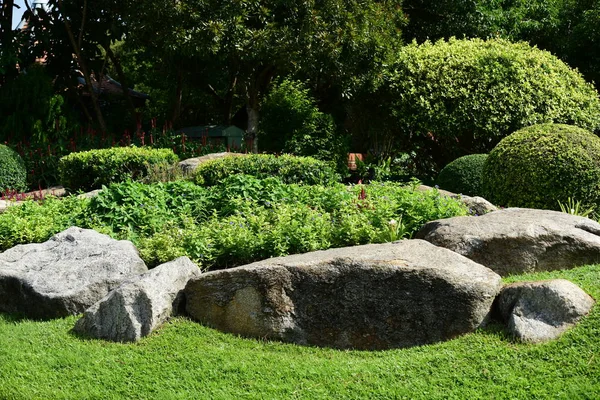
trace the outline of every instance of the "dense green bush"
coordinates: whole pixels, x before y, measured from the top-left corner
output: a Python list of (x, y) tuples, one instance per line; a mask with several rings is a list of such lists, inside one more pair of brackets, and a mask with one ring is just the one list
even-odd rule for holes
[(337, 166), (339, 173), (347, 174), (347, 159), (348, 147), (345, 137), (339, 133), (332, 116), (324, 113), (319, 110), (306, 85), (301, 82), (286, 79), (274, 85), (262, 104), (259, 137), (260, 148), (264, 151), (272, 153), (287, 153), (299, 156), (310, 156), (320, 160), (333, 162)]
[(0, 192), (3, 192), (7, 190), (15, 190), (21, 192), (27, 190), (27, 174), (25, 165), (21, 157), (15, 151), (8, 147), (0, 144)]
[(461, 194), (472, 196), (478, 196), (482, 195), (481, 183), (484, 164), (487, 158), (487, 154), (474, 154), (461, 157), (451, 162), (442, 169), (439, 174), (436, 183), (442, 189)]
[(440, 168), (452, 160), (466, 154), (487, 153), (505, 136), (523, 127), (543, 123), (568, 123), (593, 131), (600, 129), (600, 100), (593, 86), (585, 82), (581, 75), (551, 54), (523, 43), (514, 43), (504, 40), (458, 40), (453, 38), (448, 41), (426, 42), (420, 45), (414, 43), (404, 47), (390, 66), (378, 93), (382, 106), (391, 107), (385, 113), (392, 116), (388, 123), (390, 129), (395, 129), (397, 143), (406, 143), (410, 150), (418, 151), (421, 162), (430, 159)]
[(411, 236), (424, 223), (431, 220), (466, 214), (466, 208), (456, 200), (439, 196), (437, 191), (421, 192), (410, 186), (406, 187), (395, 183), (374, 183), (370, 185), (346, 186), (341, 184), (311, 186), (285, 183), (274, 177), (261, 180), (251, 176), (235, 175), (218, 184), (207, 189), (186, 181), (146, 185), (136, 182), (128, 182), (109, 185), (96, 197), (90, 200), (70, 197), (65, 200), (50, 199), (42, 203), (28, 202), (19, 207), (12, 207), (5, 213), (0, 215), (0, 251), (21, 243), (40, 242), (72, 225), (94, 229), (118, 239), (129, 239), (137, 246), (143, 259), (152, 267), (182, 255), (187, 255), (205, 268), (225, 268), (271, 257), (323, 249), (369, 243), (387, 242)]
[(286, 185), (271, 178), (266, 182), (247, 176), (243, 177), (237, 176), (209, 189), (216, 208), (221, 205), (208, 220), (198, 225), (174, 226), (165, 225), (165, 229), (151, 237), (141, 239), (138, 243), (142, 256), (152, 265), (167, 261), (175, 255), (185, 254), (206, 267), (221, 268), (234, 266), (270, 257), (330, 248), (391, 241), (409, 237), (426, 222), (431, 220), (466, 214), (466, 208), (456, 200), (442, 197), (435, 191), (423, 192), (395, 183), (376, 183), (351, 187), (339, 184), (327, 187), (321, 186)]
[(337, 182), (340, 178), (330, 163), (309, 157), (299, 157), (288, 155), (277, 156), (262, 154), (251, 154), (246, 156), (234, 157), (228, 157), (207, 162), (199, 166), (195, 172), (195, 182), (200, 185), (211, 186), (234, 174), (242, 174), (251, 175), (259, 178), (278, 177), (285, 183), (299, 183), (311, 185), (318, 184), (328, 185)]
[(53, 235), (75, 225), (81, 226), (84, 222), (79, 219), (89, 200), (85, 199), (78, 199), (75, 195), (62, 199), (47, 197), (42, 204), (37, 201), (29, 200), (18, 206), (10, 207), (4, 212), (0, 214), (0, 252), (19, 244), (45, 241)]
[(484, 166), (483, 177), (483, 188), (487, 199), (498, 205), (551, 209), (559, 209), (559, 201), (566, 204), (570, 197), (587, 206), (597, 206), (600, 201), (600, 139), (586, 130), (574, 126), (555, 124), (541, 124), (519, 130), (501, 141), (490, 153)]
[(141, 147), (116, 147), (112, 148), (72, 153), (60, 159), (58, 168), (62, 185), (72, 191), (82, 190), (87, 191), (94, 189), (98, 189), (103, 185), (107, 185), (114, 182), (122, 182), (128, 179), (142, 179), (147, 176), (150, 166), (165, 164), (172, 164), (178, 161), (178, 158), (171, 149), (153, 149)]
[(116, 183), (104, 188), (98, 195), (92, 198), (86, 212), (87, 224), (91, 226), (107, 226), (114, 233), (133, 232), (137, 235), (150, 236), (162, 230), (163, 226), (167, 224), (179, 226), (183, 224), (186, 218), (190, 218), (197, 223), (203, 221), (208, 215), (209, 200), (206, 189), (187, 181), (180, 180), (175, 182), (148, 184), (130, 181), (122, 183)]

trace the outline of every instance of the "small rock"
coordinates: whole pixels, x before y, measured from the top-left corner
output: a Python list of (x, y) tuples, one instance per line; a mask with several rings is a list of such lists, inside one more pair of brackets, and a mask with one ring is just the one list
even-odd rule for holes
[(455, 217), (433, 221), (426, 224), (416, 233), (415, 238), (424, 239), (436, 245), (456, 252), (490, 268), (502, 276), (530, 272), (566, 269), (600, 262), (600, 224), (590, 219), (555, 211), (514, 208), (510, 208), (478, 216)]
[(80, 194), (77, 197), (80, 199), (90, 199), (99, 195), (99, 193), (103, 190), (101, 189), (95, 189), (97, 190), (92, 190), (92, 191)]
[(161, 265), (137, 277), (126, 282), (111, 292), (101, 300), (85, 311), (84, 316), (76, 323), (74, 330), (87, 336), (119, 342), (130, 342), (137, 341), (148, 335), (173, 315), (177, 314), (183, 295), (182, 291), (190, 278), (200, 276), (200, 269), (186, 257), (181, 257), (173, 261)]
[(224, 152), (219, 153), (214, 153), (208, 154), (204, 156), (194, 158), (190, 158), (177, 163), (185, 175), (192, 172), (200, 165), (208, 161), (227, 157), (236, 156), (243, 156), (244, 154), (240, 153)]
[(576, 324), (581, 318), (589, 313), (594, 304), (594, 300), (576, 285), (569, 281), (562, 279), (534, 282), (523, 282), (511, 284), (504, 287), (498, 296), (495, 305), (495, 310), (506, 324), (509, 332), (517, 338), (525, 342), (538, 343), (555, 339), (568, 329)]
[(147, 271), (146, 266), (132, 243), (128, 241), (118, 241), (92, 230), (71, 227), (43, 243), (35, 244), (18, 245), (0, 254), (0, 311), (23, 314), (29, 318), (42, 319), (57, 318), (80, 313), (95, 303), (128, 278)]
[(466, 205), (469, 210), (469, 214), (479, 216), (498, 210), (498, 208), (484, 198), (478, 196), (474, 196), (474, 197), (458, 195), (454, 197), (462, 202)]

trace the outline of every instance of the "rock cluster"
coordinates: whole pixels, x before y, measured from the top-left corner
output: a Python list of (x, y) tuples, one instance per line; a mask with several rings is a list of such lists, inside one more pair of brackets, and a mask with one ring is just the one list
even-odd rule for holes
[(115, 240), (91, 230), (72, 227), (39, 244), (19, 245), (0, 254), (0, 311), (21, 314), (29, 318), (46, 319), (84, 313), (73, 329), (84, 335), (113, 341), (132, 342), (148, 335), (173, 315), (185, 313), (200, 322), (224, 331), (257, 338), (266, 338), (307, 345), (374, 350), (413, 346), (448, 340), (473, 331), (495, 316), (505, 323), (509, 332), (519, 340), (535, 343), (554, 339), (575, 324), (592, 309), (595, 301), (575, 285), (565, 280), (519, 283), (502, 287), (500, 275), (566, 268), (600, 261), (600, 224), (587, 219), (550, 211), (507, 209), (476, 217), (459, 217), (427, 223), (417, 235), (420, 239), (334, 249), (265, 260), (237, 268), (203, 273), (185, 256), (148, 271), (131, 242)]

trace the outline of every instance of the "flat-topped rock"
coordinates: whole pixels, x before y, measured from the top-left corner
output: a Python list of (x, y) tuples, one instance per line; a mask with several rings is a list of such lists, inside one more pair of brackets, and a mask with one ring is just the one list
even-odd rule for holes
[(35, 244), (19, 245), (0, 253), (0, 311), (22, 314), (30, 318), (41, 319), (57, 318), (80, 313), (98, 301), (128, 278), (147, 271), (147, 267), (139, 256), (136, 248), (128, 241), (118, 241), (92, 230), (71, 227), (43, 243)]
[(475, 217), (457, 217), (429, 222), (416, 233), (415, 238), (424, 239), (438, 246), (452, 250), (490, 268), (503, 276), (528, 272), (555, 270), (572, 268), (578, 266), (600, 262), (600, 224), (590, 219), (555, 211), (514, 208), (510, 208)]
[(151, 270), (124, 283), (85, 311), (84, 315), (76, 324), (73, 330), (87, 336), (119, 342), (130, 342), (137, 341), (149, 334), (178, 312), (183, 299), (183, 291), (190, 278), (200, 276), (200, 269), (187, 257), (181, 257), (170, 262), (162, 264)]
[(223, 331), (251, 337), (275, 339), (294, 343), (341, 348), (382, 349), (413, 346), (447, 340), (472, 331), (481, 325), (488, 316), (493, 300), (501, 287), (500, 275), (457, 254), (420, 240), (407, 240), (393, 243), (340, 248), (265, 260), (241, 267), (206, 273), (191, 279), (186, 288), (186, 310), (192, 318)]
[(506, 325), (510, 334), (522, 341), (533, 343), (538, 343), (556, 339), (566, 331), (577, 323), (581, 318), (589, 313), (595, 303), (593, 299), (575, 284), (567, 280), (561, 279), (543, 281), (514, 283), (504, 287), (498, 296), (495, 306), (496, 311)]
[(186, 159), (178, 163), (183, 172), (187, 174), (192, 172), (200, 165), (206, 162), (217, 159), (234, 156), (243, 156), (244, 154), (240, 153), (224, 152), (219, 153), (214, 153), (208, 154), (204, 156)]

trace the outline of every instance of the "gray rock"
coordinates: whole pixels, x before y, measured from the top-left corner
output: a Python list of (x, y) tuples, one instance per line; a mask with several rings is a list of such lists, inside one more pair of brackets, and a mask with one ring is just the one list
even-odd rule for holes
[(23, 314), (28, 317), (38, 319), (56, 318), (80, 313), (99, 300), (125, 280), (133, 276), (147, 271), (147, 267), (139, 256), (136, 248), (128, 241), (118, 241), (92, 230), (72, 227), (56, 235), (46, 242), (37, 244), (18, 245), (0, 254), (0, 311)]
[(424, 239), (438, 246), (452, 250), (490, 268), (501, 275), (519, 274), (527, 272), (567, 269), (582, 265), (600, 262), (600, 224), (589, 219), (555, 211), (528, 209), (510, 208), (475, 217), (457, 217), (429, 222), (416, 233), (415, 238)]
[(458, 195), (454, 197), (459, 200), (465, 204), (469, 210), (469, 214), (479, 216), (498, 210), (498, 208), (484, 198), (478, 196), (474, 196), (474, 197)]
[(74, 330), (87, 336), (119, 342), (129, 342), (136, 341), (149, 334), (177, 313), (183, 298), (183, 291), (189, 279), (201, 275), (198, 267), (186, 257), (181, 257), (173, 261), (161, 265), (137, 277), (126, 282), (111, 292), (101, 300), (85, 311), (84, 316), (76, 323)]
[(99, 195), (102, 190), (103, 189), (95, 189), (97, 190), (92, 190), (92, 191), (80, 194), (77, 197), (80, 199), (90, 199), (95, 197)]
[(381, 349), (412, 346), (447, 340), (474, 330), (486, 320), (493, 301), (501, 286), (500, 277), (492, 271), (457, 254), (420, 240), (409, 240), (392, 243), (341, 248), (265, 260), (242, 267), (206, 273), (190, 280), (185, 290), (187, 303), (186, 309), (192, 318), (223, 331), (252, 337), (273, 339), (296, 343), (340, 348)]
[(0, 213), (3, 213), (10, 205), (10, 201), (0, 200)]
[(203, 156), (184, 160), (178, 163), (179, 166), (185, 174), (193, 172), (200, 164), (216, 159), (233, 156), (242, 156), (245, 154), (240, 153), (223, 152), (219, 153), (213, 153)]
[(534, 282), (521, 282), (508, 285), (502, 289), (495, 304), (495, 310), (506, 324), (509, 332), (517, 338), (525, 342), (536, 343), (552, 340), (557, 338), (568, 329), (576, 324), (581, 318), (589, 313), (594, 304), (594, 300), (575, 284), (563, 279)]

